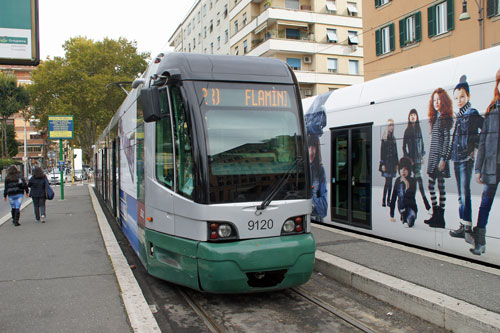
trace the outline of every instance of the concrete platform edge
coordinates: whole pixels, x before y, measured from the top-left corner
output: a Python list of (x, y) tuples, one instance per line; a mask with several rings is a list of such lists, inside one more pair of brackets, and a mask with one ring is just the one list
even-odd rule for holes
[(120, 288), (122, 299), (132, 328), (134, 332), (160, 332), (160, 329), (130, 268), (121, 250), (94, 193), (90, 184), (88, 187), (89, 193), (106, 249), (115, 272), (115, 275)]
[(316, 256), (315, 269), (323, 274), (384, 301), (402, 310), (427, 320), (446, 329), (456, 332), (469, 332), (473, 331), (488, 332), (500, 332), (500, 315), (468, 303), (417, 285), (345, 260), (317, 249)]

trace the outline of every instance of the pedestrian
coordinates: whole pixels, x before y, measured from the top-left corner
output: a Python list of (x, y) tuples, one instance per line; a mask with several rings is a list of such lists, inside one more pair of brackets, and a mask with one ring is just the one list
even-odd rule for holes
[[(428, 184), (432, 205), (432, 217), (424, 222), (433, 228), (445, 228), (445, 222), (444, 215), (446, 199), (445, 179), (450, 177), (449, 157), (451, 137), (450, 133), (453, 123), (453, 108), (451, 99), (444, 89), (438, 88), (432, 94), (429, 103), (429, 119), (431, 130), (431, 139), (428, 162), (427, 171), (429, 177)], [(437, 181), (439, 194), (439, 202), (438, 204), (435, 186)]]
[(46, 213), (46, 196), (47, 190), (46, 185), (48, 181), (43, 171), (40, 167), (35, 167), (33, 170), (33, 176), (29, 179), (28, 186), (31, 190), (30, 191), (30, 195), (32, 198), (34, 210), (35, 218), (37, 222), (41, 220), (42, 223), (45, 223)]
[(8, 199), (11, 207), (12, 221), (15, 226), (19, 226), (20, 212), (20, 208), (22, 203), (23, 197), (23, 193), (26, 192), (26, 196), (28, 196), (28, 188), (24, 179), (20, 174), (19, 170), (14, 166), (10, 166), (7, 171), (7, 175), (5, 179), (4, 192), (4, 202)]

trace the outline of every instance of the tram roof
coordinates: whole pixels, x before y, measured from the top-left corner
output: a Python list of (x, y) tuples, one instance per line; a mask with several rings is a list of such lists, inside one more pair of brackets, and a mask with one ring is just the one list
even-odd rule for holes
[(172, 53), (165, 54), (156, 70), (156, 74), (163, 74), (167, 72), (171, 74), (180, 74), (181, 80), (220, 81), (267, 83), (290, 84), (294, 84), (296, 79), (292, 71), (287, 64), (278, 59), (271, 58), (244, 56), (214, 55), (183, 53)]

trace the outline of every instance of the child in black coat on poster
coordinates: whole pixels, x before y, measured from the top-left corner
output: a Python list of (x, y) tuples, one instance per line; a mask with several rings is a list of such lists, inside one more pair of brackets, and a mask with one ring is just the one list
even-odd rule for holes
[(403, 224), (407, 223), (408, 227), (413, 227), (417, 216), (417, 206), (415, 198), (416, 192), (416, 179), (411, 176), (412, 162), (409, 158), (405, 157), (400, 159), (398, 167), (400, 175), (395, 182), (390, 203), (390, 211), (391, 221), (394, 222), (394, 213), (396, 202), (397, 201), (399, 211), (401, 215), (401, 219)]

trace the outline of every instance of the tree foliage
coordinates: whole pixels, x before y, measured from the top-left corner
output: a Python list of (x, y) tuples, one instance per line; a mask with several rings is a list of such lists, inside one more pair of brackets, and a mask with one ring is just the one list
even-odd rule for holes
[(9, 138), (7, 134), (6, 120), (10, 117), (21, 110), (25, 110), (29, 104), (30, 100), (27, 90), (22, 86), (18, 86), (17, 79), (14, 75), (6, 74), (0, 72), (0, 114), (2, 123), (1, 140), (1, 155), (4, 159), (13, 155), (8, 155), (10, 149), (8, 148), (9, 142)]
[(102, 41), (95, 41), (82, 37), (74, 37), (64, 43), (65, 58), (58, 57), (42, 62), (32, 76), (33, 84), (30, 88), (36, 118), (40, 119), (40, 127), (48, 128), (48, 115), (73, 115), (74, 127), (74, 144), (83, 148), (84, 160), (89, 161), (92, 154), (91, 147), (96, 141), (97, 137), (108, 124), (113, 115), (126, 97), (122, 90), (111, 83), (118, 82), (131, 81), (146, 69), (149, 53), (138, 53), (135, 41), (131, 42), (123, 38), (116, 40), (106, 38)]

